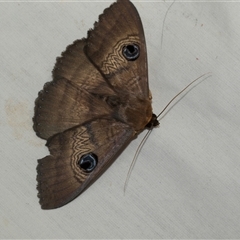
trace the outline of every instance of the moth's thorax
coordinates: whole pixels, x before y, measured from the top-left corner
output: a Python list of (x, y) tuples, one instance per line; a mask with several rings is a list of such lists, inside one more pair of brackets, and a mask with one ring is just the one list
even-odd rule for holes
[(151, 101), (152, 100), (148, 99), (133, 98), (128, 100), (126, 104), (123, 105), (119, 108), (118, 115), (119, 118), (130, 126), (137, 132), (139, 132), (143, 130), (147, 124), (151, 121), (152, 115), (152, 110)]

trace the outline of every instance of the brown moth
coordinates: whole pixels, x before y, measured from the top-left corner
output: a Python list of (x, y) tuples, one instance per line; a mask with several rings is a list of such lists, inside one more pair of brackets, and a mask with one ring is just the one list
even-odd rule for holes
[(33, 127), (38, 137), (48, 140), (46, 145), (49, 149), (50, 155), (38, 160), (37, 173), (37, 185), (39, 201), (43, 209), (50, 209), (60, 207), (74, 199), (96, 180), (116, 158), (127, 144), (146, 128), (151, 128), (159, 124), (156, 117), (152, 112), (151, 99), (148, 83), (147, 54), (143, 28), (139, 14), (133, 4), (128, 0), (117, 0), (99, 16), (99, 21), (94, 24), (94, 29), (88, 31), (88, 37), (76, 41), (67, 48), (57, 60), (53, 72), (53, 80), (45, 84), (43, 88), (35, 102), (35, 113), (33, 119), (34, 125)]

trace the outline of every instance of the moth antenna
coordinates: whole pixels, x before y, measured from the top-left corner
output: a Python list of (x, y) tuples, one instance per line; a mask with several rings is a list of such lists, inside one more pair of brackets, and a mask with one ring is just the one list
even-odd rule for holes
[(124, 195), (126, 191), (126, 190), (130, 177), (132, 171), (134, 167), (138, 156), (144, 144), (148, 138), (153, 128), (153, 126), (146, 134), (139, 145), (133, 159), (129, 169), (128, 172), (127, 177), (125, 181), (124, 188)]
[(208, 74), (212, 73), (210, 72), (208, 72), (200, 76), (191, 82), (185, 87), (177, 94), (173, 97), (163, 109), (157, 116), (158, 119), (162, 114), (169, 106), (175, 99), (187, 89), (194, 83), (200, 79), (201, 78), (207, 75)]
[(161, 48), (162, 50), (163, 40), (163, 35), (164, 27), (167, 16), (168, 13), (172, 6), (175, 2), (175, 0), (174, 0), (168, 8), (165, 14), (163, 21), (162, 27), (161, 40)]
[[(126, 190), (130, 177), (131, 174), (136, 162), (138, 156), (143, 146), (150, 135), (152, 131), (153, 127), (153, 125), (146, 134), (139, 145), (137, 149), (131, 164), (129, 169), (128, 172), (127, 177), (125, 181), (124, 188), (124, 193), (125, 195)], [(162, 114), (176, 98), (181, 94), (194, 83), (200, 79), (201, 78), (212, 72), (208, 72), (200, 76), (191, 82), (185, 87), (176, 95), (172, 98), (160, 113), (157, 117), (158, 119)]]

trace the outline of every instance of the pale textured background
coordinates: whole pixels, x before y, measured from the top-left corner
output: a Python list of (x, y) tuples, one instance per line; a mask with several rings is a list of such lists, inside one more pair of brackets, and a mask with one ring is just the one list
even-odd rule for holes
[(163, 30), (163, 42), (161, 48), (161, 36), (164, 16), (171, 2), (134, 1), (143, 21), (147, 43), (149, 64), (149, 80), (153, 98), (154, 111), (158, 113), (175, 94), (190, 82), (204, 73), (211, 71), (213, 75), (196, 86), (171, 108), (161, 121), (161, 126), (153, 131), (141, 152), (124, 196), (123, 187), (129, 167), (135, 152), (145, 132), (132, 142), (104, 175), (82, 195), (69, 204), (57, 210), (45, 211), (41, 210), (38, 201), (36, 187), (36, 171), (37, 159), (49, 154), (44, 141), (36, 137), (32, 129), (33, 103), (44, 83), (51, 80), (51, 72), (57, 56), (74, 40), (84, 37), (105, 7), (109, 6), (110, 1), (98, 2), (91, 1), (74, 3), (61, 2), (48, 3), (32, 2), (0, 3), (0, 65), (1, 99), (0, 138), (1, 150), (0, 185), (1, 194), (0, 209), (0, 238), (240, 238), (240, 60), (240, 3), (208, 2), (175, 2), (168, 13)]

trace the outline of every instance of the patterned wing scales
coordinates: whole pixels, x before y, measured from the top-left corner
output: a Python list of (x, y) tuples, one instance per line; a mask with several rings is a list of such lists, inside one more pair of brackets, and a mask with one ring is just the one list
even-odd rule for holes
[[(113, 120), (103, 119), (99, 119), (68, 130), (62, 133), (56, 135), (47, 142), (47, 145), (50, 151), (50, 155), (38, 161), (37, 173), (38, 172), (37, 178), (38, 184), (37, 188), (39, 192), (40, 203), (43, 209), (48, 209), (60, 207), (72, 200), (88, 187), (88, 186), (100, 176), (113, 161), (119, 152), (131, 139), (135, 132), (127, 125)], [(79, 161), (81, 157), (92, 152), (97, 157), (98, 161), (97, 165), (92, 172), (87, 172), (79, 166)]]

